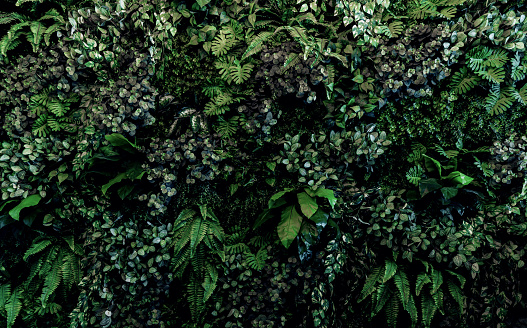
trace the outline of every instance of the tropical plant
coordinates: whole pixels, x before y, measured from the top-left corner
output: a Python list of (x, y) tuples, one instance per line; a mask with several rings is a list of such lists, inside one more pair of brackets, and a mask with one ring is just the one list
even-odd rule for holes
[[(36, 21), (32, 21), (29, 17), (16, 13), (4, 13), (0, 12), (0, 24), (5, 24), (10, 23), (13, 21), (19, 21), (19, 23), (15, 24), (11, 27), (6, 35), (5, 34), (0, 42), (0, 54), (7, 57), (7, 52), (12, 50), (21, 44), (20, 37), (22, 36), (26, 36), (28, 42), (31, 44), (33, 52), (37, 53), (43, 38), (46, 45), (50, 46), (50, 39), (53, 33), (64, 30), (65, 22), (64, 18), (60, 15), (56, 9), (51, 9)], [(53, 24), (47, 27), (40, 21), (52, 20)]]
[[(394, 253), (394, 260), (386, 259), (384, 265), (376, 266), (367, 278), (358, 301), (362, 303), (368, 296), (371, 300), (371, 317), (375, 316), (384, 309), (388, 327), (396, 327), (399, 313), (401, 307), (409, 314), (413, 327), (420, 323), (425, 327), (430, 327), (436, 312), (444, 313), (443, 307), (445, 296), (449, 293), (459, 307), (459, 316), (464, 310), (464, 296), (462, 290), (466, 280), (464, 277), (450, 270), (438, 270), (426, 261), (417, 261), (423, 264), (425, 268), (416, 275), (412, 274), (408, 267), (396, 263), (396, 253)], [(421, 308), (421, 316), (419, 316), (418, 306)]]
[(75, 132), (77, 130), (74, 119), (72, 116), (73, 112), (70, 108), (71, 104), (79, 101), (79, 97), (72, 92), (69, 97), (63, 100), (60, 99), (56, 96), (52, 95), (53, 91), (53, 87), (49, 87), (38, 94), (33, 95), (30, 99), (29, 106), (29, 111), (38, 117), (33, 123), (32, 132), (39, 137), (45, 137), (50, 134), (51, 131), (56, 132), (65, 131), (71, 133)]
[(323, 210), (316, 200), (317, 198), (326, 198), (333, 209), (336, 202), (333, 190), (323, 188), (319, 188), (315, 191), (304, 187), (304, 191), (296, 193), (293, 188), (287, 188), (282, 191), (275, 194), (271, 197), (268, 204), (269, 208), (262, 212), (254, 224), (252, 229), (256, 229), (279, 213), (280, 219), (276, 229), (278, 237), (284, 246), (288, 249), (299, 234), (306, 248), (314, 244), (322, 229), (328, 224), (335, 226), (335, 223), (329, 218), (329, 214)]
[(178, 277), (182, 277), (186, 270), (190, 265), (187, 288), (187, 297), (190, 307), (193, 321), (199, 323), (202, 319), (201, 315), (205, 308), (205, 304), (215, 290), (218, 280), (219, 274), (216, 264), (211, 255), (217, 255), (223, 263), (225, 260), (224, 232), (219, 223), (218, 219), (210, 209), (205, 205), (199, 205), (199, 213), (193, 209), (186, 209), (180, 212), (174, 223), (174, 239), (170, 246), (174, 248), (174, 256), (172, 260), (173, 269)]

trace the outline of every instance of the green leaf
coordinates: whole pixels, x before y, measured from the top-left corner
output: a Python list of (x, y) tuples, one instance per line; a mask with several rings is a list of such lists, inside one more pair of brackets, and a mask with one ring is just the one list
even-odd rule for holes
[(42, 197), (38, 194), (34, 194), (29, 196), (21, 201), (18, 205), (9, 211), (9, 215), (15, 220), (19, 220), (20, 211), (25, 208), (30, 207), (37, 205), (40, 201)]
[(427, 194), (442, 187), (438, 182), (437, 184), (437, 179), (431, 178), (429, 179), (424, 179), (419, 182), (419, 188), (421, 197), (423, 197)]
[(113, 134), (105, 136), (105, 139), (110, 142), (113, 146), (116, 146), (121, 148), (126, 151), (131, 153), (135, 153), (138, 151), (134, 150), (140, 148), (136, 144), (132, 143), (122, 135), (117, 133), (113, 133)]
[(274, 208), (278, 206), (273, 206), (276, 200), (280, 199), (282, 196), (289, 192), (293, 190), (293, 188), (285, 188), (284, 190), (274, 194), (270, 199), (268, 204), (269, 208)]
[(337, 201), (336, 197), (335, 199), (334, 191), (330, 189), (320, 188), (318, 188), (315, 194), (318, 197), (322, 197), (328, 199), (328, 201), (333, 210)]
[(116, 176), (116, 177), (112, 179), (106, 184), (101, 187), (101, 190), (103, 193), (105, 195), (108, 189), (113, 185), (122, 181), (122, 180), (127, 178), (127, 177), (126, 173), (121, 173)]
[(297, 194), (298, 201), (300, 205), (301, 211), (307, 218), (311, 218), (315, 213), (318, 209), (318, 204), (317, 204), (315, 199), (311, 197), (307, 194), (307, 193), (303, 192)]
[(441, 176), (442, 171), (442, 167), (439, 161), (436, 160), (424, 154), (421, 156), (424, 158), (425, 162), (425, 167), (429, 173), (434, 171), (434, 169), (437, 169), (439, 173), (439, 176)]
[(329, 216), (329, 214), (319, 209), (309, 218), (309, 219), (319, 225), (325, 226), (327, 224)]
[(18, 286), (12, 293), (10, 297), (5, 306), (5, 309), (7, 313), (7, 327), (10, 328), (13, 326), (16, 319), (21, 310), (22, 306), (22, 291), (20, 286)]
[(209, 3), (210, 3), (211, 0), (196, 0), (196, 1), (200, 6), (202, 8)]
[(396, 263), (390, 260), (385, 260), (385, 269), (384, 276), (382, 282), (384, 283), (391, 279), (395, 274), (397, 270), (397, 266)]
[(458, 192), (458, 189), (454, 187), (444, 187), (440, 189), (442, 193), (445, 198), (446, 199), (450, 199), (456, 196)]
[(253, 229), (255, 229), (262, 225), (264, 223), (269, 219), (273, 217), (272, 213), (270, 209), (266, 209), (259, 215), (253, 226)]
[(283, 245), (288, 249), (292, 243), (299, 233), (302, 222), (302, 218), (300, 214), (296, 210), (294, 206), (287, 206), (283, 211), (281, 216), (281, 220), (277, 228), (277, 232), (280, 239)]
[(134, 187), (133, 185), (126, 185), (121, 187), (117, 190), (119, 197), (123, 200), (133, 191)]
[(453, 171), (455, 172), (452, 172), (446, 177), (443, 179), (450, 179), (450, 180), (462, 185), (465, 186), (471, 183), (474, 179), (474, 178), (468, 176), (458, 171)]

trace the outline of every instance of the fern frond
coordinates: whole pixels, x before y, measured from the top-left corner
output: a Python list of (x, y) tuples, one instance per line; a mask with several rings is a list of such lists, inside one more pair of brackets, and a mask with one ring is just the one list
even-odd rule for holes
[(5, 35), (4, 36), (0, 42), (0, 54), (6, 56), (8, 51), (12, 50), (18, 46), (21, 42), (20, 43), (19, 37), (25, 32), (19, 31), (13, 31), (12, 27), (11, 30)]
[(401, 301), (404, 309), (407, 309), (408, 301), (409, 303), (410, 293), (410, 284), (407, 276), (405, 272), (401, 270), (397, 271), (397, 272), (394, 277), (394, 281), (397, 288), (399, 292), (400, 298)]
[(187, 287), (187, 300), (190, 306), (191, 314), (192, 318), (194, 322), (200, 322), (200, 316), (204, 308), (204, 302), (203, 304), (204, 294), (204, 290), (201, 285), (198, 279), (195, 275), (191, 275), (190, 281)]
[(290, 67), (297, 65), (300, 61), (300, 54), (296, 53), (290, 53), (281, 70), (280, 74), (284, 74)]
[(438, 14), (439, 17), (447, 19), (451, 19), (454, 18), (457, 11), (458, 10), (454, 7), (448, 7), (450, 8), (445, 8), (441, 10)]
[(30, 20), (31, 19), (27, 16), (22, 15), (18, 13), (13, 12), (9, 13), (0, 12), (0, 25), (4, 24), (8, 24), (16, 20), (18, 20), (20, 22), (25, 22)]
[(4, 309), (6, 304), (10, 298), (11, 294), (11, 285), (8, 281), (7, 283), (0, 285), (0, 309)]
[(382, 270), (382, 267), (375, 267), (372, 271), (368, 276), (365, 282), (365, 284), (361, 292), (361, 296), (358, 302), (360, 302), (363, 300), (375, 290), (375, 286), (377, 282), (381, 281), (382, 278), (384, 273)]
[(43, 250), (52, 243), (51, 240), (47, 239), (45, 239), (35, 244), (35, 243), (32, 244), (30, 248), (26, 251), (23, 257), (23, 260), (26, 261), (29, 256), (34, 255), (42, 251)]
[(459, 274), (450, 270), (446, 270), (446, 272), (447, 272), (458, 279), (460, 283), (460, 287), (463, 288), (466, 281), (466, 278)]
[(390, 286), (390, 284), (382, 283), (376, 291), (375, 296), (375, 305), (371, 315), (373, 317), (383, 309), (386, 303), (390, 298), (395, 297), (391, 291)]
[(241, 61), (242, 61), (246, 59), (248, 57), (261, 51), (262, 50), (263, 42), (271, 38), (274, 34), (273, 32), (261, 32), (253, 39), (243, 55), (242, 54)]
[(207, 272), (203, 283), (202, 286), (204, 289), (204, 293), (202, 302), (205, 303), (210, 297), (213, 293), (216, 287), (218, 279), (218, 272), (215, 266), (208, 264), (206, 270)]
[(459, 306), (459, 310), (461, 314), (463, 312), (464, 304), (464, 296), (460, 288), (450, 280), (447, 280), (448, 289), (450, 293)]
[(397, 264), (393, 261), (389, 260), (385, 260), (385, 265), (384, 276), (382, 280), (383, 283), (385, 283), (392, 278), (395, 274), (397, 270)]
[(416, 283), (416, 296), (419, 296), (421, 291), (425, 284), (430, 283), (431, 283), (430, 277), (429, 277), (427, 273), (423, 272), (422, 272), (417, 276)]
[(386, 306), (386, 314), (388, 327), (394, 328), (397, 327), (397, 319), (399, 311), (399, 306), (400, 302), (398, 297), (395, 295), (393, 295)]
[(47, 47), (48, 46), (50, 45), (50, 39), (53, 33), (57, 32), (63, 29), (63, 26), (59, 24), (55, 24), (47, 28), (44, 34), (44, 41)]
[(410, 294), (409, 299), (409, 301), (406, 309), (409, 314), (413, 325), (417, 324), (418, 318), (418, 313), (414, 298), (412, 294)]
[(37, 52), (39, 46), (45, 32), (45, 28), (43, 24), (39, 22), (34, 21), (30, 23), (30, 27), (31, 33), (27, 33), (27, 39), (31, 44), (33, 48), (33, 52)]
[(20, 312), (22, 308), (23, 291), (21, 287), (17, 286), (13, 292), (5, 305), (5, 309), (7, 313), (7, 327), (9, 328), (13, 327), (14, 323)]
[(54, 262), (50, 271), (46, 273), (44, 280), (44, 286), (42, 290), (41, 300), (42, 306), (46, 306), (49, 298), (53, 292), (57, 289), (61, 281), (62, 277), (61, 273), (62, 261), (62, 256), (59, 256)]
[(436, 305), (433, 299), (430, 295), (424, 294), (421, 298), (422, 319), (424, 323), (425, 327), (430, 327), (433, 316), (434, 317), (436, 310), (437, 310)]
[(434, 147), (435, 150), (441, 155), (449, 159), (456, 158), (459, 153), (459, 151), (455, 150), (443, 150), (445, 149), (440, 146), (441, 145), (435, 144)]
[(432, 285), (431, 288), (431, 294), (434, 294), (440, 290), (441, 289), (439, 289), (443, 282), (443, 278), (441, 272), (437, 270), (432, 269), (431, 276), (431, 281)]

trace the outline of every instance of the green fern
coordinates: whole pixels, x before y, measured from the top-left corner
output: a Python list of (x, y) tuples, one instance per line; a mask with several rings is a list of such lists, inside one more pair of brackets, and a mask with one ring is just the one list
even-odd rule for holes
[(399, 297), (391, 297), (388, 302), (386, 306), (386, 313), (387, 323), (388, 327), (394, 328), (397, 327), (397, 321), (399, 310), (400, 302)]
[(396, 286), (398, 291), (399, 291), (399, 297), (403, 306), (403, 309), (407, 310), (408, 304), (410, 297), (410, 284), (407, 276), (405, 272), (401, 270), (398, 270), (396, 274), (393, 277)]
[(485, 109), (492, 115), (497, 115), (502, 113), (509, 109), (513, 103), (512, 97), (511, 99), (507, 91), (501, 92), (499, 84), (495, 84), (491, 87), (491, 91), (489, 95), (485, 100)]
[(7, 327), (9, 328), (13, 327), (15, 321), (19, 314), (22, 308), (23, 293), (22, 288), (18, 285), (11, 294), (5, 305), (5, 309), (7, 313)]
[(249, 45), (244, 53), (241, 58), (242, 61), (251, 56), (260, 52), (263, 48), (263, 44), (266, 40), (271, 39), (274, 34), (273, 32), (269, 32), (265, 31), (267, 32), (262, 32), (255, 36), (251, 41)]

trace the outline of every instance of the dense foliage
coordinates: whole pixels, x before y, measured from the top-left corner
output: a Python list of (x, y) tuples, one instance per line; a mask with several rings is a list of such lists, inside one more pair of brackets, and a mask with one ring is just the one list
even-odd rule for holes
[(80, 0), (7, 0), (0, 17), (0, 327), (454, 327), (513, 327), (524, 318), (525, 294), (527, 218), (527, 7), (524, 1), (490, 0), (254, 0)]

